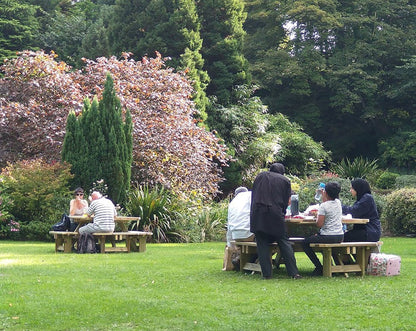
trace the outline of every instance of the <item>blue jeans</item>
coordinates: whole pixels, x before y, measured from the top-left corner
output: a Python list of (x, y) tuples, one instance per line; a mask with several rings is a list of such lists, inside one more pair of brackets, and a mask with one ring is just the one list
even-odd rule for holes
[(310, 246), (309, 244), (312, 243), (339, 243), (343, 241), (343, 239), (344, 235), (324, 235), (316, 234), (307, 238), (302, 242), (302, 246), (304, 251), (311, 261), (315, 266), (316, 269), (320, 270), (324, 269), (321, 263), (316, 254)]

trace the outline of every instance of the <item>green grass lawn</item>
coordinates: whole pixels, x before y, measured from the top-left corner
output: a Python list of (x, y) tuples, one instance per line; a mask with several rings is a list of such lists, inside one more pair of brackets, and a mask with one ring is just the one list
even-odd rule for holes
[(416, 292), (416, 238), (383, 238), (382, 252), (400, 255), (402, 259), (401, 275), (392, 277), (358, 276), (325, 278), (308, 276), (314, 268), (303, 253), (296, 253), (299, 269), (304, 278), (300, 280), (292, 280), (287, 276), (284, 266), (275, 272), (273, 281), (262, 281), (260, 274), (247, 274), (221, 271), (224, 243), (182, 244), (148, 244), (146, 253), (90, 254), (86, 255), (54, 253), (54, 243), (16, 242), (0, 241), (0, 330), (7, 330), (416, 330), (415, 312)]

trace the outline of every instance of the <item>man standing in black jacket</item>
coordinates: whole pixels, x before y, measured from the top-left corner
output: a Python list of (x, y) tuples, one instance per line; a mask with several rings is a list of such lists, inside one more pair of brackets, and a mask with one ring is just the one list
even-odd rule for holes
[(291, 193), (291, 184), (289, 179), (284, 176), (285, 169), (283, 164), (279, 163), (275, 163), (271, 165), (270, 170), (260, 173), (256, 178), (253, 184), (252, 195), (250, 223), (250, 231), (254, 233), (256, 237), (259, 260), (264, 279), (272, 279), (272, 265), (270, 257), (270, 249), (269, 244), (277, 241), (280, 251), (285, 263), (288, 275), (295, 279), (301, 278), (298, 271), (292, 246), (287, 237), (285, 223), (285, 215)]

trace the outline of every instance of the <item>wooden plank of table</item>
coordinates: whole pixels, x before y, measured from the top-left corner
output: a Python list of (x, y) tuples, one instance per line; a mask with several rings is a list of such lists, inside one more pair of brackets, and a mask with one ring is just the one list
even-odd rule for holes
[[(290, 218), (285, 220), (287, 221), (286, 222), (290, 224), (310, 225), (316, 224), (316, 220), (314, 219), (291, 218)], [(347, 218), (343, 218), (342, 221), (343, 224), (365, 224), (369, 222), (369, 219), (365, 219), (353, 218), (349, 219)]]
[[(116, 223), (120, 226), (122, 231), (127, 231), (127, 228), (126, 223), (128, 223), (132, 221), (139, 221), (141, 217), (127, 216), (115, 216), (114, 219)], [(74, 222), (78, 223), (78, 225), (75, 231), (78, 231), (79, 227), (83, 224), (89, 223), (93, 221), (93, 217), (89, 216), (76, 216), (74, 215), (69, 217), (74, 220)]]

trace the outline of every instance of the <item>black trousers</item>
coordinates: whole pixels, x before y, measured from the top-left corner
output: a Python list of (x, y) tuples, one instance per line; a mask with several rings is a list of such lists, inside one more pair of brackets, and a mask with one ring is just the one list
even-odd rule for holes
[(344, 237), (344, 241), (347, 242), (353, 242), (357, 241), (358, 242), (363, 241), (367, 241), (367, 234), (365, 229), (353, 229), (346, 232), (345, 231)]
[(257, 249), (258, 255), (263, 277), (268, 278), (272, 276), (272, 265), (270, 257), (270, 248), (269, 244), (274, 242), (278, 243), (280, 251), (285, 263), (287, 272), (289, 276), (293, 276), (299, 273), (298, 271), (294, 254), (292, 246), (290, 242), (286, 236), (282, 238), (277, 238), (261, 232), (256, 232)]
[(308, 237), (302, 242), (302, 246), (304, 251), (311, 261), (315, 266), (316, 269), (322, 270), (323, 268), (322, 264), (321, 263), (316, 254), (310, 246), (309, 244), (312, 243), (339, 243), (343, 241), (343, 239), (344, 235), (325, 235), (315, 234), (315, 235)]

